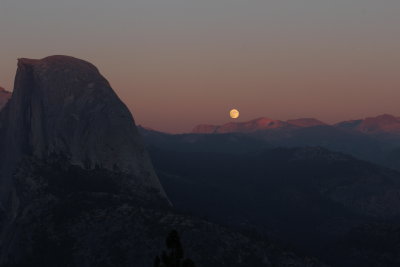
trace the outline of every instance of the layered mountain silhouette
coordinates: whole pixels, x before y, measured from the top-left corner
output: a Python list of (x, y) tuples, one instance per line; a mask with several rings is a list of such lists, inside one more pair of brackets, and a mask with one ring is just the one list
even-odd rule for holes
[[(246, 122), (233, 122), (219, 126), (208, 126), (202, 125), (196, 126), (192, 132), (193, 136), (198, 135), (227, 135), (225, 134), (243, 135), (254, 140), (258, 140), (261, 145), (273, 147), (314, 146), (319, 146), (353, 155), (359, 158), (377, 163), (382, 165), (400, 170), (399, 160), (396, 156), (400, 146), (400, 122), (399, 118), (391, 115), (384, 114), (376, 117), (341, 122), (330, 126), (315, 119), (301, 119), (284, 121), (280, 121), (262, 118)], [(196, 147), (193, 143), (190, 147)]]
[[(390, 115), (382, 115), (374, 118), (369, 118), (329, 125), (310, 120), (297, 120), (293, 123), (263, 119), (240, 123), (231, 123), (220, 126), (196, 127), (194, 133), (173, 135), (139, 128), (149, 148), (156, 170), (172, 201), (177, 208), (241, 229), (249, 229), (265, 233), (320, 257), (333, 266), (399, 266), (398, 256), (400, 252), (398, 230), (400, 226), (400, 172), (400, 136), (397, 132), (398, 118)], [(208, 131), (202, 133), (202, 127)]]
[[(157, 172), (170, 197), (176, 208), (242, 229), (250, 229), (267, 234), (320, 257), (332, 266), (397, 266), (400, 262), (397, 256), (400, 251), (396, 244), (389, 249), (384, 249), (398, 240), (396, 232), (400, 225), (400, 173), (396, 171), (341, 153), (333, 152), (321, 147), (274, 148), (255, 145), (258, 139), (236, 134), (201, 135), (197, 134), (171, 136), (146, 132), (142, 130)], [(382, 234), (382, 228), (387, 230), (385, 237), (393, 235), (392, 239), (377, 237)], [(225, 150), (225, 146), (231, 146), (235, 150)]]
[(0, 266), (151, 266), (155, 256), (159, 255), (166, 235), (172, 229), (179, 230), (187, 255), (195, 261), (197, 266), (324, 266), (315, 259), (297, 256), (282, 249), (261, 235), (237, 231), (191, 216), (179, 214), (172, 206), (154, 170), (130, 112), (114, 92), (107, 81), (92, 64), (75, 58), (64, 56), (52, 56), (40, 60), (24, 59), (19, 60), (12, 98), (0, 114)]

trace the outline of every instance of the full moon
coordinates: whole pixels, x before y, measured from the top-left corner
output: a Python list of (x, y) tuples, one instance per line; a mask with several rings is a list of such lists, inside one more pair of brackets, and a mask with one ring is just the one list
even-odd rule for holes
[(237, 119), (238, 118), (240, 113), (239, 112), (237, 109), (232, 109), (230, 112), (230, 117), (234, 119)]

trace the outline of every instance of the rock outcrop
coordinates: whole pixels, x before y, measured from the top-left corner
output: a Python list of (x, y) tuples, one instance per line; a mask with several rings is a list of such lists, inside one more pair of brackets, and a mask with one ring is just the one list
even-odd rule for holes
[(11, 97), (11, 93), (4, 89), (5, 88), (0, 87), (0, 110), (2, 110), (7, 103)]
[[(46, 191), (56, 187), (58, 192), (78, 183), (77, 191), (89, 188), (89, 191), (96, 191), (99, 184), (108, 184), (115, 189), (113, 193), (123, 193), (146, 201), (150, 199), (157, 202), (170, 203), (156, 175), (138, 132), (131, 114), (112, 89), (107, 81), (92, 64), (75, 58), (63, 56), (52, 56), (41, 60), (19, 59), (15, 82), (15, 86), (11, 100), (1, 113), (0, 124), (0, 251), (14, 251), (15, 242), (18, 242), (16, 225), (31, 203), (40, 198), (47, 198), (55, 194)], [(56, 182), (64, 175), (62, 173), (45, 181), (37, 175), (37, 170), (60, 164), (53, 171), (62, 169), (71, 176)], [(70, 168), (75, 168), (77, 172), (71, 173)], [(94, 177), (92, 170), (98, 173)]]
[[(88, 169), (101, 168), (118, 171), (131, 175), (136, 186), (154, 189), (164, 195), (162, 188), (154, 172), (137, 130), (133, 119), (129, 111), (114, 92), (105, 78), (103, 78), (95, 66), (87, 62), (70, 57), (62, 56), (53, 56), (41, 60), (19, 59), (18, 68), (12, 100), (4, 113), (2, 120), (3, 143), (2, 147), (3, 161), (2, 173), (9, 175), (24, 156), (34, 157), (41, 160), (51, 160), (54, 155), (64, 155), (70, 163)], [(7, 184), (8, 177), (3, 176), (0, 181), (2, 185)]]

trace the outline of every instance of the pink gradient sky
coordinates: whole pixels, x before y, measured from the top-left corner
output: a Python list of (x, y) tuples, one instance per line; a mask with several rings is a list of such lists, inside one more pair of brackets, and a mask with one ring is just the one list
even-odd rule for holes
[(303, 117), (315, 117), (326, 122), (334, 122), (388, 113), (400, 116), (400, 0), (337, 0), (333, 1), (313, 0), (275, 0), (270, 1), (252, 0), (134, 0), (77, 0), (64, 1), (44, 0), (0, 0), (0, 85), (11, 90), (18, 57), (40, 58), (55, 54), (65, 54), (88, 60), (97, 65), (119, 95), (132, 111), (137, 123), (159, 130), (171, 132), (186, 132), (199, 123), (221, 124), (229, 121), (229, 108), (240, 109), (242, 121), (264, 116), (282, 120)]

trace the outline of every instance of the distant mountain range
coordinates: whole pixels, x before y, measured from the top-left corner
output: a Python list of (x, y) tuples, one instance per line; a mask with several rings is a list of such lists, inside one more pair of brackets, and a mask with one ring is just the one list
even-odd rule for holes
[[(212, 125), (202, 124), (195, 127), (194, 128), (191, 133), (200, 134), (223, 133), (251, 133), (274, 129), (290, 129), (305, 128), (319, 126), (328, 126), (328, 124), (313, 118), (307, 118), (295, 119), (284, 121), (262, 117), (246, 122), (232, 122), (221, 125)], [(380, 134), (384, 133), (400, 135), (400, 117), (396, 117), (388, 114), (384, 114), (376, 117), (341, 122), (329, 126), (370, 134)]]
[(173, 145), (175, 150), (190, 151), (211, 151), (225, 153), (239, 153), (259, 150), (263, 148), (284, 147), (315, 146), (324, 147), (331, 150), (346, 153), (362, 159), (400, 170), (400, 118), (386, 114), (375, 117), (351, 121), (346, 121), (331, 125), (326, 124), (318, 120), (309, 118), (284, 121), (274, 120), (266, 118), (260, 118), (246, 122), (232, 122), (220, 126), (210, 125), (199, 125), (194, 128), (192, 133), (171, 135), (152, 130), (140, 129), (143, 135), (148, 139), (150, 144), (157, 144), (165, 148)]
[[(209, 134), (200, 134), (196, 133), (172, 135), (142, 128), (139, 129), (147, 145), (157, 173), (171, 200), (178, 209), (225, 224), (232, 225), (240, 229), (248, 229), (265, 233), (320, 257), (332, 266), (399, 266), (400, 220), (400, 173), (394, 169), (399, 169), (400, 149), (396, 149), (398, 139), (389, 138), (385, 135), (368, 134), (361, 131), (328, 125), (319, 125), (307, 127), (297, 127), (291, 126), (251, 132), (240, 132)], [(251, 127), (257, 123), (244, 124)]]
[(342, 122), (335, 124), (335, 126), (346, 129), (353, 130), (368, 134), (393, 134), (400, 135), (400, 117), (396, 117), (388, 114), (384, 114), (376, 117), (371, 117), (363, 119), (347, 121)]
[[(209, 152), (187, 152), (161, 149), (153, 146), (149, 151), (161, 181), (175, 206), (179, 209), (223, 223), (246, 229), (253, 229), (292, 244), (308, 252), (321, 257), (333, 266), (396, 266), (400, 261), (397, 256), (400, 251), (399, 246), (393, 246), (384, 259), (380, 249), (387, 242), (384, 238), (370, 244), (367, 251), (359, 242), (371, 238), (380, 227), (382, 221), (390, 225), (394, 235), (391, 243), (400, 241), (396, 231), (400, 226), (400, 173), (341, 153), (332, 152), (326, 149), (317, 147), (266, 149), (262, 151), (242, 154), (225, 154)], [(363, 231), (363, 235), (353, 236), (355, 229), (376, 223)], [(337, 245), (342, 240), (352, 240), (348, 243)], [(376, 261), (381, 264), (371, 265), (367, 264)], [(390, 236), (390, 232), (386, 232), (385, 236)], [(365, 253), (369, 250), (371, 254)]]
[(273, 129), (297, 127), (310, 127), (320, 125), (325, 125), (324, 123), (315, 119), (310, 118), (290, 120), (286, 121), (274, 120), (266, 117), (262, 117), (250, 121), (244, 122), (232, 122), (222, 125), (209, 125), (205, 124), (196, 126), (191, 133), (201, 134), (222, 133), (250, 133), (258, 131)]
[(179, 209), (223, 223), (267, 233), (272, 236), (301, 248), (306, 252), (316, 255), (334, 266), (399, 266), (400, 220), (400, 149), (399, 118), (391, 115), (382, 115), (375, 117), (329, 125), (314, 119), (305, 119), (282, 121), (261, 118), (247, 122), (231, 123), (219, 126), (207, 125), (197, 126), (192, 133), (173, 135), (139, 128), (146, 142), (159, 177), (174, 205)]

